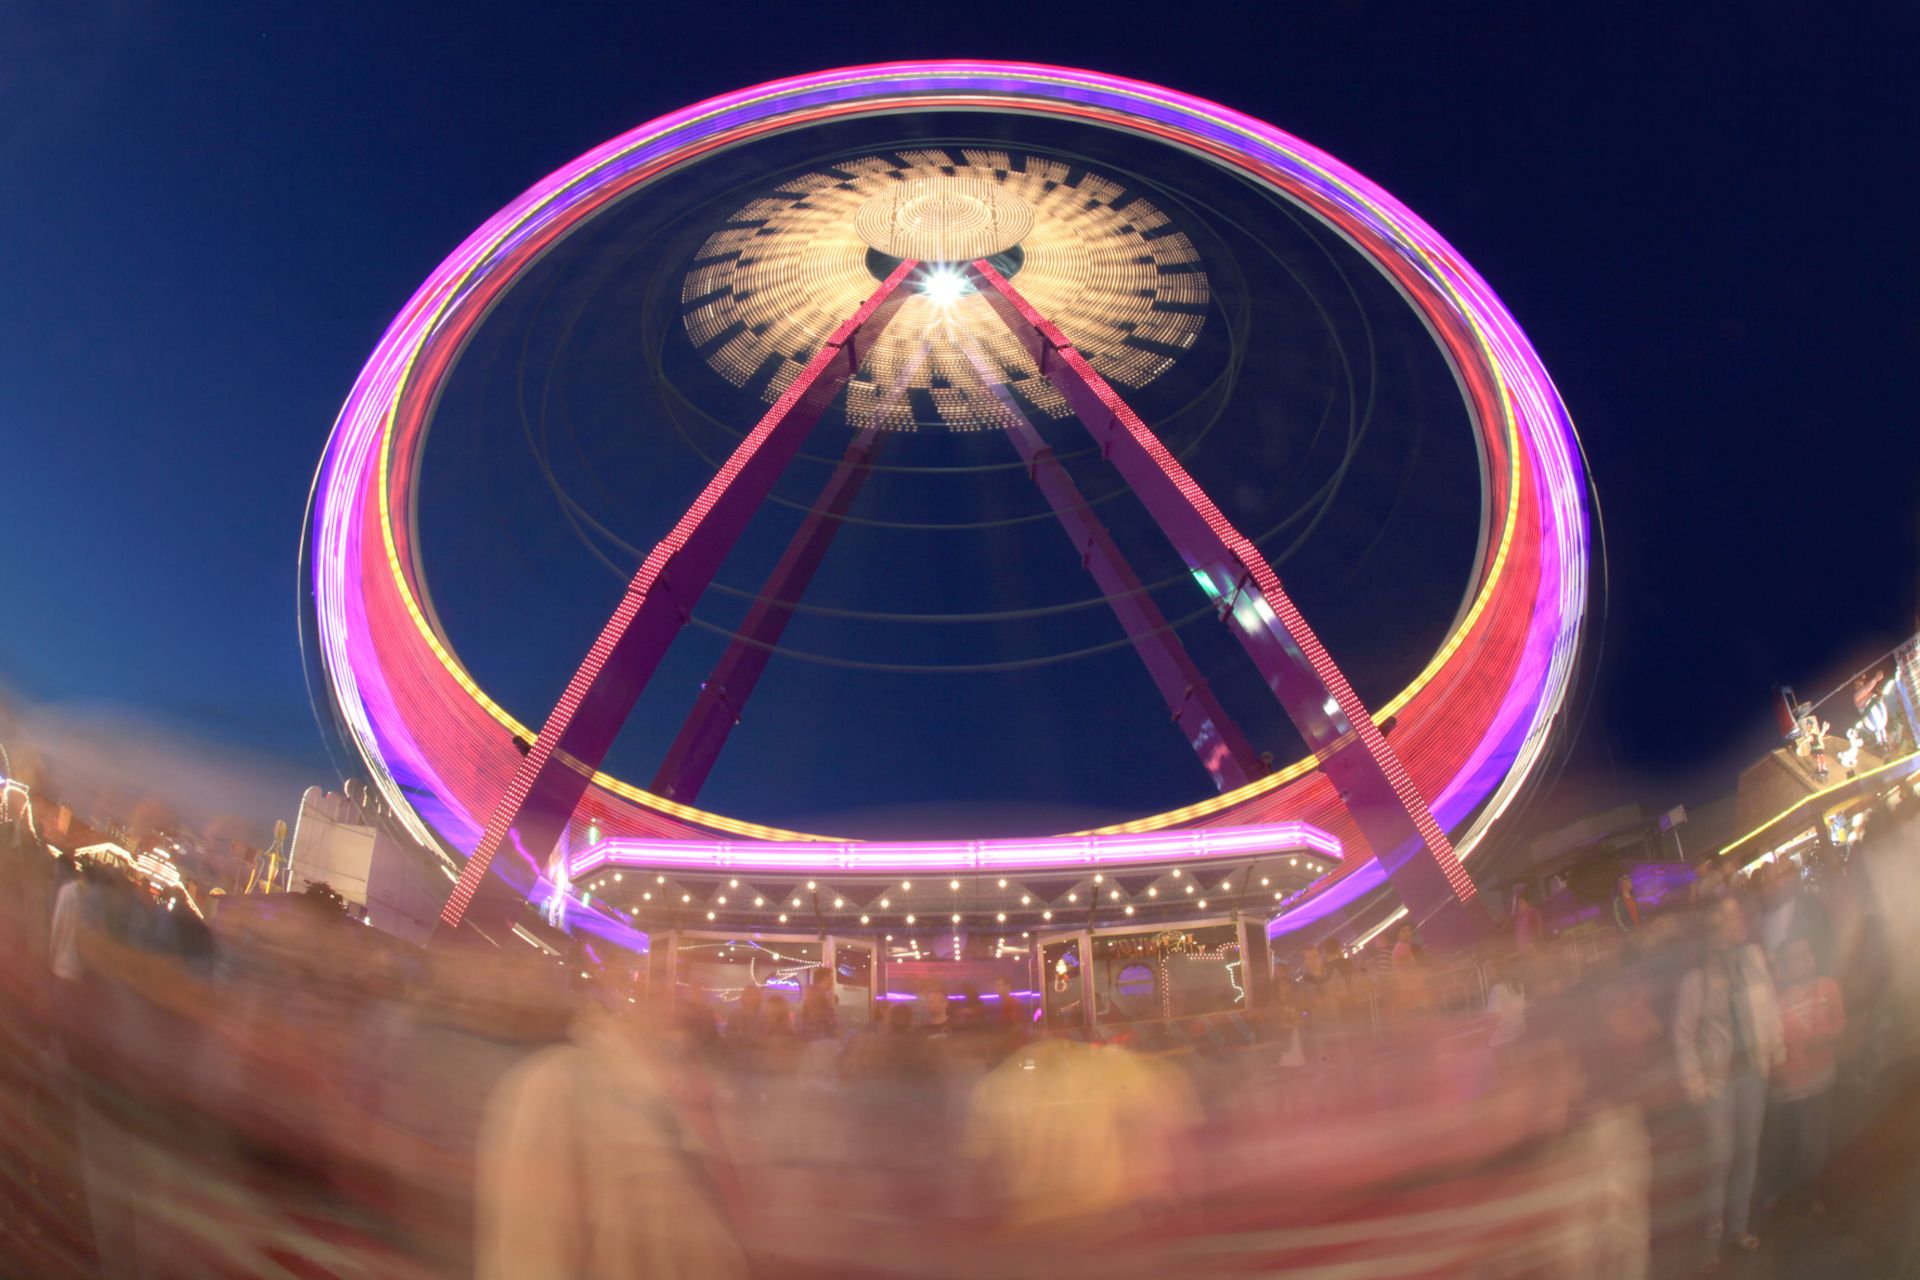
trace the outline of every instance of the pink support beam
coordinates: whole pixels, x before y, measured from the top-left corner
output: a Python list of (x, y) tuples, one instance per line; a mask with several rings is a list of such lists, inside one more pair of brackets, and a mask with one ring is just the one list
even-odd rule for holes
[(905, 260), (831, 337), (741, 443), (665, 538), (648, 555), (499, 799), (440, 916), (443, 931), (458, 929), (501, 845), (511, 834), (520, 851), (538, 866), (552, 849), (619, 730), (700, 595), (812, 427), (842, 389), (909, 294), (903, 286), (919, 264)]
[(1250, 743), (1213, 694), (1208, 683), (1131, 568), (1107, 529), (1099, 522), (1055, 452), (1007, 396), (1001, 399), (1011, 415), (1005, 432), (1028, 466), (1029, 476), (1044, 495), (1130, 639), (1173, 717), (1219, 790), (1232, 790), (1265, 775), (1269, 771)]
[(740, 628), (703, 685), (695, 705), (669, 749), (649, 789), (659, 796), (690, 804), (695, 800), (766, 666), (779, 639), (867, 477), (881, 432), (869, 427), (855, 437), (766, 582)]
[(990, 264), (980, 259), (967, 268), (968, 277), (1071, 405), (1075, 413), (1193, 571), (1211, 583), (1236, 634), (1338, 791), (1412, 916), (1437, 942), (1467, 941), (1485, 930), (1488, 917), (1473, 903), (1475, 887), (1402, 763), (1256, 547), (1228, 521), (1196, 481), (1057, 328), (1022, 298)]

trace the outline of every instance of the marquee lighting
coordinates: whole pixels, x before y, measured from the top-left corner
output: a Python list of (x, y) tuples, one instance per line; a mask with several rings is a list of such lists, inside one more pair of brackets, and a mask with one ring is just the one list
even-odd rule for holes
[[(679, 870), (789, 871), (802, 868), (859, 874), (891, 874), (908, 865), (916, 870), (1046, 870), (1064, 867), (1150, 865), (1174, 861), (1204, 861), (1276, 855), (1289, 849), (1310, 848), (1336, 861), (1343, 856), (1339, 841), (1324, 831), (1297, 822), (1240, 828), (1219, 827), (1141, 835), (1075, 836), (954, 841), (884, 842), (767, 842), (609, 837), (572, 855), (568, 865), (574, 878), (610, 867), (668, 867)], [(962, 881), (952, 877), (949, 888), (958, 892)]]

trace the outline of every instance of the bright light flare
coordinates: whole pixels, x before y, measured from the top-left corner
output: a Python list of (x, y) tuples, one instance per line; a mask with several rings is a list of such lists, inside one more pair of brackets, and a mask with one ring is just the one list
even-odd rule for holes
[(969, 289), (968, 282), (959, 271), (944, 266), (929, 271), (922, 282), (920, 291), (933, 303), (943, 306), (949, 306), (958, 301)]

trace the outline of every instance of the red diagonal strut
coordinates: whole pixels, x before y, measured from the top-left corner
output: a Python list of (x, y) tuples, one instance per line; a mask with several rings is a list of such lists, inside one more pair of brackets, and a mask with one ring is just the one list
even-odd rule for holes
[(1475, 887), (1395, 751), (1284, 590), (1276, 573), (1249, 539), (1235, 529), (1183, 467), (1056, 327), (1023, 299), (990, 264), (981, 259), (967, 269), (968, 277), (1071, 405), (1076, 415), (1193, 571), (1211, 583), (1238, 638), (1335, 785), (1410, 913), (1437, 942), (1467, 941), (1486, 930), (1487, 916), (1471, 903)]
[(1172, 715), (1219, 790), (1232, 790), (1269, 772), (1246, 737), (1218, 701), (1207, 682), (1101, 522), (1095, 516), (1068, 472), (1028, 419), (1003, 392), (999, 398), (1010, 414), (1005, 431), (1027, 465), (1031, 479), (1044, 495), (1130, 639)]
[(730, 644), (709, 675), (694, 706), (664, 758), (649, 790), (658, 795), (689, 804), (695, 800), (771, 657), (771, 647), (777, 643), (870, 471), (871, 457), (878, 447), (880, 432), (870, 426), (855, 437), (765, 584)]
[(535, 865), (543, 864), (618, 732), (693, 605), (805, 437), (909, 295), (902, 287), (918, 263), (904, 260), (849, 319), (840, 326), (736, 449), (679, 521), (646, 558), (498, 801), (441, 914), (442, 930), (457, 929), (509, 832)]
[[(1001, 392), (1005, 429), (1081, 558), (1129, 636), (1175, 721), (1219, 790), (1233, 789), (1265, 774), (1268, 768), (1213, 694), (1206, 681), (1055, 454), (1012, 399)], [(777, 643), (867, 475), (880, 434), (871, 427), (856, 437), (765, 584), (735, 637), (703, 685), (695, 705), (667, 753), (650, 789), (657, 795), (692, 804), (739, 720)]]

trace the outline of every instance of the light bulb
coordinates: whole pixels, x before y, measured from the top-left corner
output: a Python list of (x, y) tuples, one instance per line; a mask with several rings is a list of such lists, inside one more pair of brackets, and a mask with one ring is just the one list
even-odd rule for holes
[(922, 294), (938, 306), (950, 306), (967, 292), (967, 281), (959, 273), (947, 268), (938, 268), (928, 273), (921, 287)]

